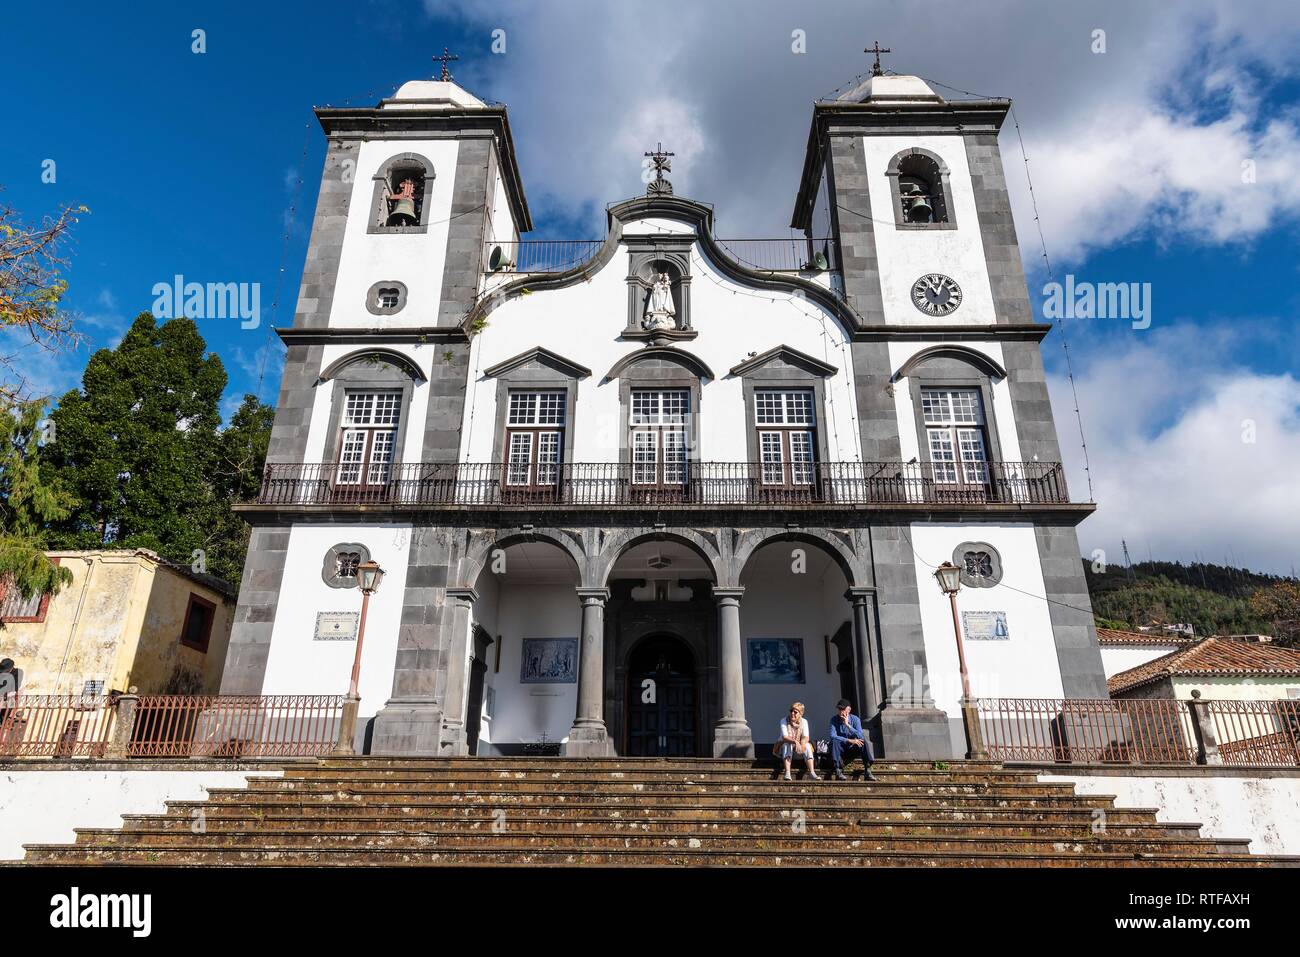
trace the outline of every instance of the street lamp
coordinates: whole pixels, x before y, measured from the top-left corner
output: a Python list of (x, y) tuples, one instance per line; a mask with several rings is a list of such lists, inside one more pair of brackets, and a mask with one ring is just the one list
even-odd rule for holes
[(967, 758), (975, 760), (985, 760), (987, 756), (982, 740), (977, 707), (971, 695), (969, 679), (957, 609), (956, 597), (961, 585), (961, 567), (947, 561), (936, 568), (935, 575), (941, 589), (949, 596), (954, 632), (958, 655), (963, 695), (960, 703), (968, 747)]
[(332, 756), (351, 756), (355, 754), (354, 741), (360, 701), (358, 688), (365, 628), (370, 596), (378, 589), (385, 571), (375, 562), (370, 560), (358, 565), (356, 571), (357, 582), (363, 596), (357, 635), (357, 641), (351, 673), (349, 689), (344, 703), (339, 734)]

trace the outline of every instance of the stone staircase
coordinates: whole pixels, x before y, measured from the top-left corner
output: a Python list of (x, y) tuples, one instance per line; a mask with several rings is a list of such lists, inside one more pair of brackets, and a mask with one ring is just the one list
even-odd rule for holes
[(1076, 795), (1071, 784), (1038, 782), (1035, 772), (987, 762), (881, 762), (874, 767), (880, 782), (779, 781), (770, 765), (738, 760), (676, 759), (455, 758), (435, 759), (365, 757), (287, 766), (283, 777), (249, 776), (247, 789), (211, 789), (207, 801), (169, 801), (166, 815), (126, 815), (120, 829), (79, 829), (73, 845), (27, 845), (26, 865), (368, 866), (475, 865), (918, 866), (1260, 866), (1295, 861), (1249, 855), (1246, 840), (1203, 839), (1196, 824), (1158, 823), (1153, 809), (1116, 809), (1110, 797)]

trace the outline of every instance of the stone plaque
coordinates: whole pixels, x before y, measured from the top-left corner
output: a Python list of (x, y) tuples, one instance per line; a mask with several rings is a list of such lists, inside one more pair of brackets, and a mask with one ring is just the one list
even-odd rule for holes
[(321, 641), (344, 641), (355, 640), (357, 636), (359, 620), (359, 612), (317, 612), (316, 625), (314, 640)]
[(964, 631), (966, 640), (1009, 640), (1009, 633), (1006, 613), (1002, 611), (966, 611), (962, 613)]

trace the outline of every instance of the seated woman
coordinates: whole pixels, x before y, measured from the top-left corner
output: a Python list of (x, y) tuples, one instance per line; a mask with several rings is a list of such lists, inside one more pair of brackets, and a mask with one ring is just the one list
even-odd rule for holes
[(796, 753), (806, 761), (808, 777), (814, 780), (820, 780), (814, 769), (814, 749), (809, 737), (809, 728), (804, 716), (804, 704), (796, 702), (791, 705), (788, 716), (781, 721), (780, 726), (781, 737), (774, 749), (774, 754), (779, 755), (784, 763), (784, 780), (792, 780), (791, 771), (792, 760)]

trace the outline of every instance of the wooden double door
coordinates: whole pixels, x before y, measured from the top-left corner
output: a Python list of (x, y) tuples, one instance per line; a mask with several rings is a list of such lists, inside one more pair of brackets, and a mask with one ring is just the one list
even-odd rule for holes
[(644, 640), (635, 647), (628, 659), (626, 699), (627, 705), (627, 754), (634, 756), (684, 757), (698, 755), (698, 700), (694, 659), (684, 642), (671, 636), (656, 636)]

